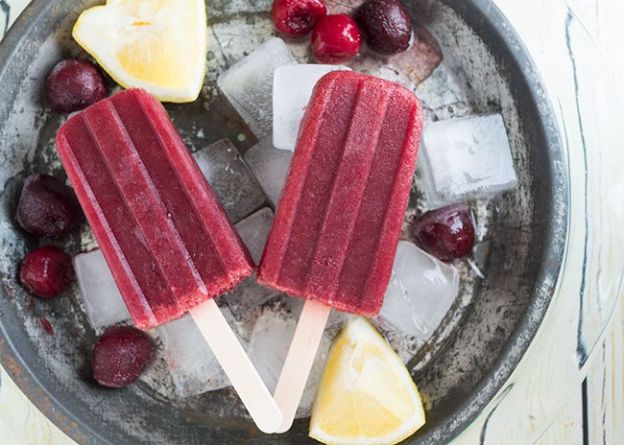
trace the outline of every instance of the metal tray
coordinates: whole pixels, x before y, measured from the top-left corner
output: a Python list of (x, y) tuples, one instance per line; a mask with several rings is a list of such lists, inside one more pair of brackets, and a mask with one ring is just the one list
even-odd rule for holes
[[(443, 48), (445, 59), (435, 76), (415, 89), (427, 108), (429, 119), (445, 118), (471, 113), (501, 112), (505, 118), (520, 183), (518, 189), (488, 203), (474, 204), (493, 243), (484, 281), (462, 277), (462, 296), (430, 341), (414, 350), (409, 366), (425, 398), (428, 418), (426, 426), (406, 442), (416, 444), (445, 443), (468, 425), (502, 387), (530, 343), (549, 304), (561, 268), (567, 229), (568, 177), (556, 123), (534, 65), (507, 21), (489, 0), (414, 0), (405, 2), (419, 22), (433, 32)], [(298, 419), (289, 434), (274, 436), (258, 433), (230, 389), (185, 400), (173, 400), (159, 392), (155, 380), (145, 380), (125, 390), (113, 391), (95, 386), (89, 377), (88, 358), (95, 336), (77, 302), (75, 286), (66, 296), (47, 303), (31, 298), (16, 282), (19, 259), (41, 242), (22, 233), (13, 219), (16, 200), (25, 176), (41, 170), (64, 178), (63, 170), (54, 152), (53, 137), (63, 118), (48, 111), (42, 96), (43, 80), (53, 64), (65, 55), (83, 55), (68, 35), (79, 11), (97, 2), (90, 0), (35, 0), (22, 14), (0, 46), (0, 214), (2, 294), (0, 298), (0, 361), (23, 391), (58, 426), (81, 444), (307, 443), (307, 419)], [(210, 68), (201, 98), (193, 104), (167, 106), (189, 147), (198, 148), (224, 137), (231, 137), (243, 154), (256, 140), (217, 93), (214, 81), (221, 71), (273, 32), (268, 12), (270, 1), (208, 1), (211, 40)], [(76, 253), (90, 243), (87, 227), (62, 242), (66, 250)], [(461, 86), (461, 101), (434, 105), (449, 82)], [(53, 320), (54, 334), (49, 336), (40, 326), (41, 316)], [(419, 211), (419, 197), (415, 190), (411, 211)]]

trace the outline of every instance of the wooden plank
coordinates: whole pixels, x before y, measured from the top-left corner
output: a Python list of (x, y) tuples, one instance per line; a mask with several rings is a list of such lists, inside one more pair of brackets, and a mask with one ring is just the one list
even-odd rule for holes
[(587, 379), (587, 396), (586, 405), (588, 425), (587, 430), (588, 442), (592, 445), (601, 444), (605, 445), (620, 444), (624, 443), (624, 302), (620, 301), (609, 331), (593, 363), (591, 364)]
[(535, 445), (583, 445), (583, 399), (581, 390), (579, 390), (571, 400), (566, 405), (563, 411), (553, 424), (535, 443)]
[[(624, 301), (621, 296), (608, 332), (589, 368), (586, 384), (587, 391), (586, 400), (587, 423), (586, 428), (587, 442), (591, 445), (603, 444), (607, 445), (624, 443)], [(597, 43), (602, 51), (602, 56), (608, 61), (617, 61), (613, 63), (604, 63), (605, 75), (614, 80), (621, 74), (622, 63), (624, 60), (624, 49), (621, 44), (621, 33), (616, 31), (624, 13), (624, 2), (619, 1), (607, 2), (598, 1), (591, 5), (592, 0), (574, 0), (577, 14), (593, 18)], [(617, 193), (622, 191), (613, 187), (612, 192)]]
[(28, 4), (29, 0), (5, 0), (0, 2), (0, 39), (7, 30), (6, 26), (7, 22), (10, 26)]

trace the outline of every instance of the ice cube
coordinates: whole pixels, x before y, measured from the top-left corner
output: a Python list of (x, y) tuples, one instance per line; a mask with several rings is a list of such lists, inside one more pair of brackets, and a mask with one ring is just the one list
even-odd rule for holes
[(457, 297), (459, 290), (458, 272), (453, 267), (441, 262), (417, 247), (412, 243), (405, 241), (400, 241), (398, 247), (391, 279), (380, 314), (381, 318), (403, 333), (411, 335), (425, 342), (438, 326)]
[(393, 67), (409, 78), (414, 85), (418, 85), (430, 76), (435, 69), (441, 62), (443, 58), (442, 51), (435, 37), (424, 27), (415, 25), (410, 48), (402, 53), (392, 56), (388, 60), (388, 65)]
[(243, 321), (249, 318), (248, 316), (253, 308), (259, 307), (273, 298), (280, 295), (280, 291), (260, 285), (256, 280), (255, 274), (245, 280), (237, 287), (224, 295), (224, 301), (228, 306), (236, 320)]
[(389, 323), (379, 315), (371, 320), (382, 334), (395, 351), (402, 361), (406, 364), (415, 356), (425, 342), (421, 338), (417, 338), (409, 334), (404, 333)]
[[(296, 326), (296, 318), (282, 313), (277, 310), (266, 309), (258, 319), (254, 327), (248, 350), (248, 354), (269, 390), (273, 392), (283, 366)], [(309, 416), (310, 412), (333, 340), (334, 336), (326, 331), (323, 335), (302, 396), (296, 418)]]
[(429, 116), (425, 116), (430, 119), (434, 117), (438, 120), (449, 119), (455, 117), (463, 117), (469, 114), (471, 110), (470, 101), (459, 77), (450, 69), (440, 69), (433, 72), (431, 76), (421, 83), (416, 89), (416, 93), (424, 107), (428, 108), (430, 112)]
[(327, 322), (325, 332), (332, 336), (332, 337), (336, 335), (347, 322), (351, 319), (352, 315), (348, 313), (339, 311), (332, 309), (329, 317)]
[[(273, 289), (262, 286), (256, 282), (255, 274), (247, 279), (236, 288), (223, 297), (237, 320), (242, 320), (250, 309), (262, 305), (272, 298), (280, 294), (280, 292)], [(273, 219), (273, 214), (272, 210), (268, 208), (264, 208), (235, 225), (236, 229), (249, 251), (255, 263), (259, 264)]]
[(266, 197), (252, 174), (241, 157), (238, 151), (229, 139), (222, 139), (194, 153), (193, 155), (201, 171), (207, 179), (231, 220), (238, 221), (246, 217), (261, 206), (265, 201)]
[(329, 72), (344, 70), (351, 70), (348, 66), (339, 65), (304, 64), (281, 66), (275, 70), (273, 88), (273, 146), (278, 149), (294, 151), (297, 139), (300, 124), (314, 88), (319, 79)]
[[(332, 308), (326, 324), (325, 332), (329, 335), (334, 336), (339, 332), (342, 327), (352, 316), (351, 314), (344, 312), (338, 311)], [(291, 314), (298, 319), (302, 311), (305, 300), (297, 297), (287, 296), (286, 302), (286, 306)]]
[(473, 249), (473, 258), (467, 258), (466, 260), (468, 264), (475, 274), (477, 276), (482, 279), (486, 279), (486, 266), (489, 255), (491, 248), (491, 240), (486, 240), (476, 244)]
[(268, 208), (263, 208), (235, 225), (236, 230), (249, 251), (255, 263), (259, 264), (264, 248), (273, 220), (273, 211)]
[(247, 352), (250, 359), (258, 371), (271, 394), (274, 390), (289, 348), (296, 326), (296, 319), (286, 316), (279, 310), (275, 310), (271, 308), (267, 308), (258, 318), (254, 326)]
[(517, 184), (510, 147), (502, 116), (498, 114), (440, 121), (429, 124), (424, 130), (420, 156), (420, 171), (418, 184), (430, 209), (472, 199), (490, 197), (504, 191), (514, 188)]
[(269, 201), (274, 208), (277, 206), (288, 172), (289, 167), (292, 156), (292, 152), (284, 150), (278, 150), (273, 147), (271, 138), (267, 137), (248, 150), (244, 157), (247, 164), (262, 188)]
[(272, 104), (273, 76), (276, 68), (285, 65), (295, 64), (296, 62), (283, 40), (274, 37), (269, 39), (219, 77), (217, 82), (219, 87), (231, 104), (251, 130), (259, 139), (270, 134), (272, 127)]
[[(159, 335), (162, 340), (165, 356), (174, 382), (176, 395), (181, 398), (188, 397), (223, 388), (231, 384), (191, 316), (187, 315), (181, 318), (165, 324), (157, 328)], [(227, 308), (222, 308), (223, 313), (232, 326), (232, 317)], [(243, 342), (239, 336), (239, 341)]]
[(326, 330), (322, 338), (312, 367), (296, 414), (296, 418), (308, 417), (311, 413), (311, 411), (318, 387), (320, 383), (325, 366), (333, 341), (333, 335), (329, 335)]
[(99, 249), (90, 252), (74, 255), (73, 264), (80, 291), (80, 296), (83, 302), (89, 322), (96, 331), (102, 328), (122, 322), (127, 321), (131, 319), (129, 312), (121, 296), (102, 253)]
[(353, 69), (392, 81), (400, 83), (409, 88), (414, 88), (430, 76), (443, 59), (442, 51), (436, 39), (425, 27), (415, 26), (410, 48), (403, 52), (390, 56), (385, 56), (371, 51), (349, 63)]
[(485, 270), (492, 246), (492, 241), (488, 239), (478, 243), (474, 246), (473, 253), (473, 258), (476, 264), (481, 270)]
[(345, 14), (352, 15), (361, 5), (365, 3), (365, 0), (325, 0), (326, 6), (330, 14)]

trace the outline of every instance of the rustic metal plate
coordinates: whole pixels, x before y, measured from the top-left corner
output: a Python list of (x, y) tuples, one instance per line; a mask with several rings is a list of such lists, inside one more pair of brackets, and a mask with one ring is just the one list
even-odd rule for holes
[[(489, 203), (476, 203), (481, 224), (493, 244), (484, 282), (463, 274), (461, 299), (429, 342), (415, 347), (409, 365), (426, 399), (428, 424), (407, 442), (417, 444), (444, 443), (463, 429), (501, 388), (530, 343), (550, 301), (562, 263), (567, 227), (568, 178), (555, 121), (533, 63), (506, 20), (489, 0), (414, 0), (406, 2), (419, 22), (435, 34), (446, 56), (436, 78), (421, 84), (416, 91), (428, 108), (428, 119), (444, 118), (471, 113), (502, 112), (507, 125), (520, 184), (519, 189)], [(45, 303), (32, 298), (16, 283), (17, 269), (22, 256), (42, 242), (24, 234), (14, 222), (15, 201), (26, 175), (41, 171), (65, 177), (54, 151), (53, 137), (63, 118), (50, 112), (42, 97), (42, 85), (49, 68), (62, 57), (83, 54), (67, 35), (79, 11), (97, 2), (90, 0), (35, 0), (18, 20), (0, 46), (0, 228), (2, 251), (0, 262), (0, 361), (24, 392), (56, 424), (81, 444), (106, 444), (295, 443), (307, 443), (307, 419), (298, 420), (288, 435), (270, 436), (257, 432), (232, 390), (228, 389), (181, 401), (168, 396), (166, 372), (156, 363), (146, 378), (126, 390), (114, 391), (101, 388), (92, 383), (87, 363), (94, 335), (75, 297), (77, 286), (64, 297)], [(230, 137), (243, 154), (256, 140), (218, 94), (214, 81), (220, 73), (272, 33), (267, 1), (208, 1), (211, 39), (207, 80), (201, 98), (193, 104), (167, 106), (188, 145), (197, 149), (224, 137)], [(74, 253), (94, 244), (87, 227), (62, 243), (64, 248)], [(438, 107), (435, 103), (451, 82), (461, 87), (461, 100)], [(53, 336), (40, 327), (42, 317), (53, 322)], [(412, 200), (412, 212), (418, 212), (418, 192)]]

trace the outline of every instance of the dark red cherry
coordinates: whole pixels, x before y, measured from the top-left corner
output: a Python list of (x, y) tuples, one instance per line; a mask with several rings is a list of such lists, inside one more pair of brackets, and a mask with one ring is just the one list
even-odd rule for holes
[(385, 54), (394, 54), (407, 50), (409, 47), (413, 29), (411, 19), (408, 13), (399, 0), (368, 0), (357, 12), (356, 18), (365, 36), (366, 41), (371, 48), (376, 51)]
[(51, 246), (44, 246), (29, 253), (23, 260), (20, 271), (20, 281), (27, 289), (37, 296), (44, 298), (52, 298), (63, 292), (74, 279), (71, 257), (57, 247)]
[(297, 36), (305, 35), (311, 31), (319, 18), (327, 15), (327, 10), (323, 0), (274, 0), (272, 8), (272, 16), (275, 27), (280, 32), (288, 35)]
[(420, 246), (425, 250), (442, 261), (448, 261), (466, 256), (472, 251), (475, 240), (475, 232), (473, 223), (466, 205), (457, 205), (431, 211), (426, 213), (412, 225), (412, 234)]
[(352, 18), (347, 15), (341, 14), (324, 16), (317, 21), (312, 34), (312, 49), (315, 56), (320, 62), (333, 64), (345, 62), (357, 56), (361, 46), (361, 35), (357, 24)]
[(110, 327), (98, 340), (94, 347), (92, 358), (92, 369), (95, 380), (102, 386), (113, 388), (122, 388), (135, 382), (140, 376), (150, 362), (154, 349), (154, 345), (150, 337), (141, 331), (129, 326)]
[(48, 76), (46, 82), (46, 89), (48, 100), (53, 110), (60, 113), (69, 113), (80, 110), (106, 97), (106, 89), (103, 78), (96, 66), (89, 61), (78, 59), (67, 59), (59, 62), (52, 70)]
[(36, 174), (29, 176), (26, 180), (20, 196), (17, 208), (16, 219), (23, 229), (34, 235), (43, 237), (56, 238), (66, 234), (78, 225), (81, 213), (73, 192), (70, 188), (52, 176)]

